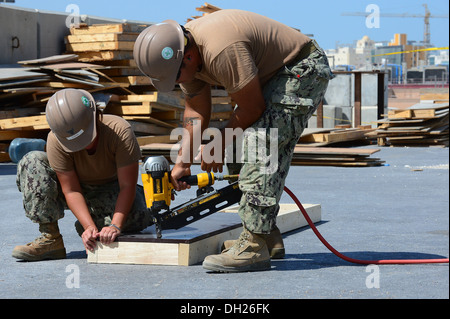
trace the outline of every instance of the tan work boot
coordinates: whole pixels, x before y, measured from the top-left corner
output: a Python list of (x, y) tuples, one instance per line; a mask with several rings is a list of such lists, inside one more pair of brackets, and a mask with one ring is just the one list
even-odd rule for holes
[(269, 252), (265, 241), (263, 237), (264, 235), (255, 234), (245, 229), (244, 229), (239, 238), (230, 248), (217, 255), (211, 255), (206, 257), (203, 263), (203, 268), (218, 272), (235, 272), (252, 271), (267, 270), (271, 268)]
[(12, 253), (12, 257), (28, 261), (39, 261), (49, 259), (62, 259), (66, 258), (66, 252), (61, 234), (60, 234), (57, 222), (52, 223), (39, 224), (39, 230), (42, 234), (32, 242), (25, 245), (17, 246), (14, 249)]
[[(285, 250), (282, 236), (280, 230), (276, 226), (269, 234), (264, 236), (269, 252), (271, 259), (283, 259), (285, 256)], [(222, 250), (230, 249), (237, 240), (226, 240), (222, 246)]]

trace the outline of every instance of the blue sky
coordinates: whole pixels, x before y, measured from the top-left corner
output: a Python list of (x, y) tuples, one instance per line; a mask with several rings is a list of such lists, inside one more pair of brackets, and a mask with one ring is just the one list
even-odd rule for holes
[[(366, 18), (362, 16), (342, 16), (343, 12), (365, 12), (368, 5), (373, 4), (379, 8), (380, 13), (399, 14), (404, 13), (422, 15), (426, 12), (422, 4), (426, 3), (432, 15), (449, 15), (449, 5), (448, 0), (341, 0), (337, 1), (327, 0), (269, 0), (212, 0), (207, 2), (224, 9), (241, 9), (255, 12), (269, 17), (301, 30), (305, 33), (314, 35), (314, 37), (324, 49), (332, 49), (339, 45), (351, 44), (365, 35), (376, 41), (389, 41), (394, 38), (394, 33), (406, 33), (409, 40), (423, 41), (424, 25), (424, 18), (379, 17), (379, 27), (367, 28), (366, 23)], [(64, 12), (69, 4), (77, 4), (81, 14), (85, 14), (112, 18), (153, 22), (159, 22), (166, 19), (173, 19), (183, 25), (190, 16), (202, 14), (194, 9), (204, 4), (205, 0), (120, 0), (16, 0), (14, 5), (20, 7), (51, 11)], [(431, 42), (437, 47), (447, 47), (449, 43), (449, 19), (430, 18)]]

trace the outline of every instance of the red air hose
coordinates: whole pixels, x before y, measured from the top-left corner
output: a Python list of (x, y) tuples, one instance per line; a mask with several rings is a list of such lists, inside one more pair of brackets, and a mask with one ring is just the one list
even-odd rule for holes
[(449, 259), (411, 259), (389, 260), (360, 260), (348, 257), (342, 254), (335, 249), (324, 239), (315, 226), (313, 222), (312, 222), (303, 206), (296, 196), (285, 186), (284, 189), (288, 195), (292, 198), (299, 208), (307, 222), (321, 242), (334, 254), (338, 257), (349, 262), (359, 264), (396, 264), (415, 264), (438, 263), (449, 263)]

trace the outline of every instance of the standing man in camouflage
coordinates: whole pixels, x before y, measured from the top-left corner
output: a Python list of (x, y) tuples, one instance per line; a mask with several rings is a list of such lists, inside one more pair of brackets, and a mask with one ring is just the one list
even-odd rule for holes
[[(188, 154), (192, 154), (194, 123), (200, 123), (202, 131), (208, 127), (211, 113), (211, 85), (223, 86), (237, 105), (226, 128), (254, 129), (244, 135), (243, 147), (245, 155), (257, 151), (249, 148), (261, 128), (266, 129), (266, 155), (269, 151), (270, 129), (278, 129), (278, 155), (277, 170), (271, 173), (267, 166), (267, 160), (244, 161), (239, 173), (239, 186), (243, 193), (239, 208), (239, 214), (243, 222), (244, 230), (238, 240), (226, 245), (226, 249), (220, 254), (206, 257), (202, 265), (206, 270), (230, 272), (270, 269), (270, 258), (283, 258), (284, 248), (281, 235), (276, 225), (279, 203), (295, 146), (307, 122), (322, 100), (329, 81), (333, 76), (324, 53), (315, 42), (301, 32), (263, 16), (239, 10), (221, 10), (181, 26), (171, 19), (152, 26), (142, 32), (135, 43), (134, 56), (138, 66), (143, 73), (150, 77), (155, 88), (160, 91), (171, 91), (178, 82), (185, 95), (184, 126), (191, 135), (181, 148), (190, 147)], [(177, 161), (170, 175), (176, 190), (186, 189), (187, 185), (178, 181), (180, 177), (190, 174), (192, 158), (188, 161)], [(222, 171), (223, 162), (207, 162), (203, 160), (200, 167), (207, 171)], [(222, 151), (225, 150), (225, 134), (222, 134)]]

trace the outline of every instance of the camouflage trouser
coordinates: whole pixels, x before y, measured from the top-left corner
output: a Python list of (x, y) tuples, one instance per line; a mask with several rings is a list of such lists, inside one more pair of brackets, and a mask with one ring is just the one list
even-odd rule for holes
[[(281, 69), (262, 89), (266, 104), (266, 109), (261, 118), (254, 123), (251, 128), (246, 130), (243, 140), (243, 151), (244, 159), (242, 164), (226, 164), (231, 175), (239, 172), (239, 186), (243, 193), (239, 206), (239, 214), (246, 228), (254, 233), (268, 233), (275, 227), (276, 219), (279, 209), (279, 203), (284, 187), (285, 180), (290, 167), (294, 149), (309, 119), (315, 111), (322, 100), (326, 90), (329, 80), (334, 77), (329, 67), (327, 59), (323, 51), (319, 49), (306, 58), (292, 63)], [(278, 136), (270, 140), (271, 128), (273, 133), (277, 131)], [(258, 144), (263, 140), (261, 145), (258, 153)]]
[[(60, 186), (56, 174), (50, 166), (45, 152), (35, 151), (26, 154), (18, 164), (16, 182), (19, 190), (23, 195), (23, 203), (26, 216), (34, 222), (39, 223), (48, 223), (55, 222), (64, 217), (64, 210), (68, 208)], [(119, 183), (116, 181), (102, 185), (81, 185), (85, 200), (94, 222), (99, 230), (103, 227), (110, 224), (115, 208), (116, 201), (119, 191)], [(151, 222), (151, 217), (147, 209), (143, 190), (141, 186), (137, 185), (134, 203), (127, 217), (126, 224), (121, 228), (125, 232), (130, 232), (139, 231), (147, 227)], [(80, 223), (76, 220), (75, 226), (80, 237), (84, 230)]]

